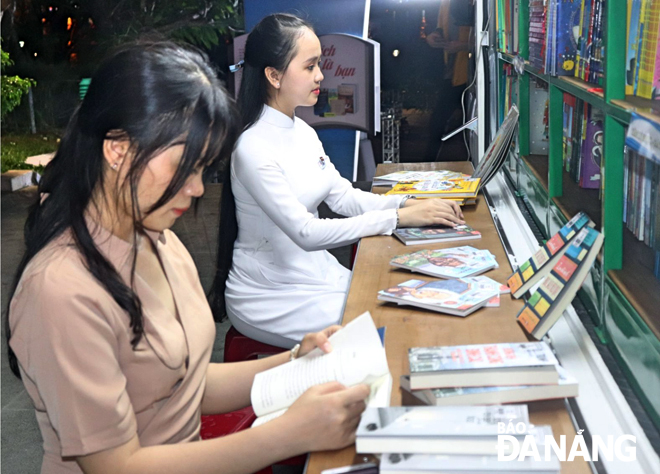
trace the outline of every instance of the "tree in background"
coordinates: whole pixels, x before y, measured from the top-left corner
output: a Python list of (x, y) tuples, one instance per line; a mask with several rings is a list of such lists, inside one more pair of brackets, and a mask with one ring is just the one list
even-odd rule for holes
[(0, 79), (1, 83), (1, 112), (0, 116), (2, 119), (17, 106), (20, 104), (23, 95), (27, 94), (31, 85), (36, 85), (35, 81), (31, 79), (25, 79), (18, 76), (8, 76), (4, 73), (6, 67), (10, 66), (14, 63), (10, 58), (8, 53), (2, 50), (0, 45), (2, 75)]

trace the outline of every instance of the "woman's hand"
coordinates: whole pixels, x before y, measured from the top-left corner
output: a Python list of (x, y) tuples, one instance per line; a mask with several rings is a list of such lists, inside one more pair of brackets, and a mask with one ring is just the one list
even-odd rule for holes
[(446, 225), (452, 227), (458, 224), (464, 224), (463, 215), (459, 205), (454, 201), (436, 198), (434, 199), (408, 199), (405, 204), (404, 208), (399, 210), (399, 227), (421, 227), (433, 225)]
[(340, 449), (355, 442), (355, 435), (361, 414), (366, 407), (365, 400), (370, 393), (369, 386), (362, 384), (347, 388), (337, 381), (310, 387), (286, 412), (281, 418), (286, 418), (289, 429), (296, 434), (296, 440), (302, 443), (300, 447), (304, 452)]
[(300, 344), (300, 349), (298, 353), (298, 357), (302, 357), (317, 347), (321, 349), (325, 353), (331, 352), (332, 348), (328, 338), (343, 327), (339, 325), (333, 325), (319, 332), (306, 334)]

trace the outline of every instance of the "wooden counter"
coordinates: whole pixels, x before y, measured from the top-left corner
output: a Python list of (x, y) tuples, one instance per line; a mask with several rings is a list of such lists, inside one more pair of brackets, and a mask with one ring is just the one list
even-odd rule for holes
[[(523, 306), (522, 300), (515, 300), (508, 295), (502, 295), (500, 308), (483, 308), (464, 318), (377, 301), (377, 291), (393, 286), (420, 275), (390, 267), (388, 262), (393, 256), (426, 248), (433, 249), (468, 245), (481, 249), (487, 249), (496, 256), (499, 267), (486, 273), (489, 277), (504, 283), (512, 271), (484, 198), (480, 196), (476, 205), (463, 207), (466, 222), (482, 234), (482, 239), (426, 245), (406, 246), (393, 237), (379, 236), (362, 239), (355, 261), (354, 270), (343, 319), (344, 324), (369, 310), (377, 327), (386, 326), (385, 346), (393, 382), (391, 406), (401, 406), (401, 393), (399, 389), (399, 376), (409, 373), (407, 351), (409, 347), (424, 346), (511, 342), (524, 342), (529, 340), (514, 318)], [(566, 435), (567, 455), (576, 433), (562, 399), (529, 403), (531, 423), (551, 425), (556, 439), (562, 434)], [(357, 456), (353, 446), (339, 451), (314, 453), (310, 457), (306, 473), (317, 474), (326, 469), (360, 462), (363, 456)], [(376, 175), (383, 175), (399, 170), (451, 170), (472, 174), (472, 164), (467, 162), (446, 162), (438, 163), (390, 164), (378, 166)], [(575, 461), (562, 463), (562, 474), (587, 473), (592, 472), (581, 457)], [(388, 188), (373, 188), (376, 193), (386, 192)], [(422, 278), (432, 278), (421, 274)]]

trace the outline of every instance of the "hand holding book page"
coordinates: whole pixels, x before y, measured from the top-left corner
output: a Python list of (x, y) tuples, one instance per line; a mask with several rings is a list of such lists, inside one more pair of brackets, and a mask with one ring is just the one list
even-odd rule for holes
[(251, 403), (258, 418), (253, 426), (260, 425), (280, 415), (300, 397), (310, 387), (324, 383), (336, 381), (346, 386), (352, 386), (363, 383), (370, 385), (371, 393), (367, 400), (368, 406), (388, 406), (391, 390), (391, 378), (384, 349), (370, 314), (366, 312), (329, 337), (333, 351), (325, 355), (318, 347), (306, 355), (289, 363), (271, 369), (256, 375), (251, 392)]

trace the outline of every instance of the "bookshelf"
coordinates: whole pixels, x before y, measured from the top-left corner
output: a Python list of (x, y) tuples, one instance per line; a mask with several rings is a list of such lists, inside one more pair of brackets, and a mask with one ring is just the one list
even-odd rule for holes
[[(656, 427), (660, 430), (660, 399), (657, 395), (658, 379), (647, 375), (660, 371), (660, 282), (653, 274), (654, 251), (634, 236), (623, 223), (624, 191), (623, 173), (625, 132), (634, 112), (655, 123), (660, 124), (660, 102), (625, 95), (625, 61), (627, 40), (625, 22), (607, 12), (626, 12), (626, 0), (608, 0), (604, 15), (604, 35), (603, 86), (598, 86), (573, 77), (557, 77), (546, 74), (529, 62), (529, 5), (527, 0), (518, 0), (518, 56), (524, 60), (522, 71), (514, 81), (517, 85), (517, 94), (511, 94), (520, 109), (517, 155), (510, 159), (519, 163), (505, 167), (520, 195), (525, 196), (533, 216), (546, 237), (553, 234), (558, 226), (580, 211), (586, 212), (605, 235), (603, 249), (580, 297), (590, 311), (601, 341), (609, 346)], [(564, 169), (562, 156), (563, 100), (565, 92), (603, 111), (603, 156), (601, 164), (602, 193), (597, 189), (583, 189), (570, 178)], [(531, 81), (542, 81), (548, 88), (548, 155), (530, 154), (530, 123), (544, 112), (530, 103)], [(499, 81), (503, 80), (503, 65), (519, 62), (513, 54), (497, 50)], [(504, 98), (498, 97), (496, 102), (497, 110), (501, 110)]]

